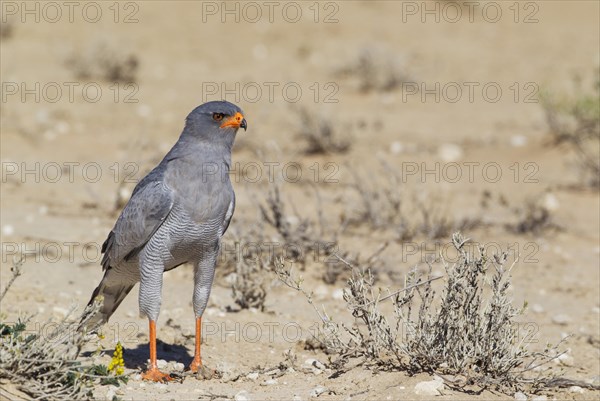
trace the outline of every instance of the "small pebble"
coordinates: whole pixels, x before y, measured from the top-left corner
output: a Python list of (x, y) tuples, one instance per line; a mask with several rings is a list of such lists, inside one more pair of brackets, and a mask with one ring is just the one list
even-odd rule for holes
[(516, 392), (514, 395), (514, 399), (518, 401), (527, 401), (527, 397), (524, 393), (520, 392)]
[(441, 395), (444, 388), (444, 382), (438, 378), (430, 381), (425, 381), (417, 383), (415, 387), (415, 392), (417, 395), (432, 396), (437, 396)]
[(578, 386), (573, 386), (569, 387), (569, 392), (574, 393), (581, 393), (581, 394), (585, 392), (585, 391), (582, 387)]
[(566, 353), (561, 355), (557, 358), (554, 360), (558, 363), (564, 366), (570, 366), (568, 367), (574, 366), (574, 358)]
[(314, 293), (317, 299), (322, 300), (326, 299), (329, 295), (329, 291), (328, 288), (324, 285), (320, 285), (315, 289)]
[(463, 156), (463, 151), (461, 147), (455, 144), (442, 144), (438, 149), (438, 155), (441, 160), (447, 163), (454, 162), (460, 160)]
[(158, 359), (160, 360), (157, 360), (157, 366), (159, 369), (163, 369), (166, 368), (167, 364), (167, 361), (162, 359)]
[(277, 374), (281, 371), (277, 368), (276, 368), (274, 369), (273, 369), (263, 373), (264, 375), (268, 376), (272, 376)]
[(248, 374), (247, 373), (246, 377), (251, 380), (253, 381), (257, 380), (259, 376), (258, 372), (252, 372)]
[(547, 401), (548, 399), (546, 395), (539, 395), (541, 396), (537, 396), (532, 399), (532, 401)]
[(402, 142), (396, 141), (394, 141), (390, 146), (390, 150), (392, 154), (396, 155), (402, 153), (404, 149)]
[(185, 370), (185, 366), (184, 364), (179, 362), (176, 362), (172, 364), (172, 369), (173, 371), (182, 372)]
[(105, 398), (107, 401), (112, 401), (113, 399), (116, 395), (116, 390), (117, 390), (116, 386), (112, 385), (109, 385), (106, 393)]
[(321, 370), (325, 370), (326, 368), (324, 364), (317, 360), (313, 358), (309, 358), (305, 360), (304, 365), (308, 367), (314, 367)]
[(557, 198), (554, 194), (550, 193), (547, 193), (544, 198), (543, 201), (543, 205), (548, 211), (553, 212), (558, 210), (560, 206), (560, 204)]
[(2, 234), (5, 236), (10, 236), (10, 235), (14, 234), (14, 227), (11, 225), (7, 224), (2, 227)]
[(558, 314), (560, 315), (555, 315), (552, 319), (553, 323), (560, 325), (567, 325), (571, 320), (571, 319), (568, 315), (564, 314)]
[(267, 386), (274, 385), (278, 384), (278, 380), (276, 379), (268, 379), (261, 383), (262, 386)]
[(535, 313), (543, 313), (545, 310), (542, 305), (538, 304), (533, 304), (531, 310)]
[(310, 397), (317, 397), (327, 391), (328, 390), (324, 387), (320, 385), (311, 390), (310, 395)]
[(234, 399), (236, 401), (250, 401), (251, 399), (249, 394), (246, 390), (242, 390), (235, 394)]
[(523, 135), (514, 135), (510, 138), (510, 142), (511, 146), (516, 147), (522, 147), (526, 145), (527, 143), (527, 137), (526, 137)]

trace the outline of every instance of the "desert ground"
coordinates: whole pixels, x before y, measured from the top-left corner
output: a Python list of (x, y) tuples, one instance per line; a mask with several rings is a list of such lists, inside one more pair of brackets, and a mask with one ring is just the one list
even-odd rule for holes
[[(108, 366), (118, 340), (123, 346), (126, 383), (94, 386), (93, 399), (150, 400), (311, 400), (499, 400), (504, 399), (595, 400), (600, 393), (600, 326), (600, 201), (598, 187), (582, 169), (580, 153), (567, 141), (556, 140), (542, 98), (547, 94), (571, 99), (594, 93), (600, 62), (600, 4), (596, 1), (456, 2), (443, 1), (219, 2), (168, 1), (96, 2), (89, 3), (2, 2), (1, 66), (1, 289), (11, 280), (14, 261), (23, 255), (22, 272), (1, 302), (1, 320), (9, 323), (31, 314), (26, 332), (43, 335), (50, 322), (81, 312), (102, 276), (100, 248), (138, 180), (159, 162), (179, 136), (187, 113), (205, 101), (227, 99), (243, 108), (249, 130), (237, 134), (231, 176), (237, 199), (236, 213), (223, 241), (214, 287), (203, 320), (203, 362), (215, 374), (200, 378), (181, 371), (193, 357), (192, 265), (165, 272), (158, 332), (158, 357), (178, 379), (167, 384), (143, 382), (140, 377), (149, 355), (147, 321), (139, 316), (137, 285), (102, 330), (102, 338), (92, 338), (79, 358)], [(419, 383), (433, 380), (438, 371), (406, 372), (356, 355), (342, 367), (334, 363), (339, 355), (313, 343), (322, 322), (315, 308), (349, 327), (364, 327), (344, 298), (352, 268), (340, 263), (338, 255), (355, 267), (370, 267), (376, 279), (372, 289), (384, 295), (403, 288), (412, 268), (443, 277), (432, 284), (440, 297), (445, 283), (444, 263), (457, 261), (449, 240), (455, 230), (492, 250), (507, 249), (511, 278), (509, 298), (517, 308), (527, 305), (515, 322), (530, 350), (541, 351), (547, 343), (560, 344), (561, 356), (553, 359), (540, 372), (572, 379), (580, 385), (550, 386), (534, 391), (461, 391), (445, 383), (435, 395), (418, 391)], [(286, 231), (303, 234), (286, 238), (266, 220), (275, 187), (279, 189)], [(290, 269), (310, 298), (283, 283), (272, 266), (278, 260)], [(27, 398), (27, 391), (9, 380), (2, 381), (4, 399)], [(395, 320), (390, 300), (380, 302), (386, 320)], [(264, 262), (247, 269), (244, 258), (257, 253)], [(597, 164), (598, 140), (583, 144)], [(317, 246), (334, 246), (335, 252), (324, 251)]]

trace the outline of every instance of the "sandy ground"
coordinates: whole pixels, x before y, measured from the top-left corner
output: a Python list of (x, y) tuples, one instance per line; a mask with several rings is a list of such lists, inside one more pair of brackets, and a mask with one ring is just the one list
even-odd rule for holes
[[(346, 204), (359, 199), (347, 191), (355, 170), (367, 186), (382, 183), (382, 160), (404, 176), (403, 187), (455, 218), (481, 213), (490, 224), (465, 233), (480, 241), (515, 246), (523, 257), (513, 273), (515, 302), (531, 305), (522, 320), (534, 324), (538, 342), (558, 342), (563, 335), (572, 334), (566, 345), (572, 358), (563, 368), (566, 377), (599, 383), (600, 213), (598, 191), (574, 188), (578, 174), (566, 149), (547, 146), (547, 127), (542, 107), (536, 102), (538, 90), (570, 91), (574, 74), (590, 81), (599, 62), (599, 3), (594, 1), (484, 2), (474, 8), (422, 2), (366, 1), (278, 3), (270, 17), (265, 2), (258, 2), (260, 17), (245, 2), (229, 2), (227, 15), (221, 2), (137, 1), (111, 6), (110, 2), (97, 2), (101, 16), (81, 5), (70, 15), (63, 5), (60, 18), (42, 2), (32, 16), (25, 13), (20, 2), (2, 2), (2, 15), (12, 21), (12, 33), (1, 41), (2, 108), (1, 137), (2, 181), (1, 209), (3, 286), (10, 274), (11, 257), (20, 251), (30, 251), (23, 273), (1, 305), (3, 318), (16, 319), (21, 313), (36, 312), (35, 323), (62, 316), (71, 305), (83, 306), (102, 276), (97, 253), (118, 213), (114, 206), (175, 142), (188, 112), (203, 101), (223, 98), (238, 103), (245, 111), (250, 129), (239, 135), (233, 158), (240, 165), (234, 180), (238, 203), (231, 229), (243, 233), (258, 218), (254, 198), (262, 199), (269, 189), (268, 163), (277, 163), (276, 177), (289, 162), (304, 174), (298, 182), (288, 176), (282, 190), (301, 215), (315, 216), (314, 186), (321, 192), (328, 226), (338, 225)], [(430, 376), (374, 371), (359, 366), (334, 379), (328, 371), (316, 374), (297, 369), (268, 382), (270, 375), (246, 376), (279, 365), (290, 348), (297, 354), (299, 366), (312, 357), (327, 363), (324, 353), (303, 349), (303, 342), (317, 325), (317, 315), (301, 296), (269, 276), (265, 310), (237, 310), (227, 279), (217, 279), (205, 317), (204, 363), (222, 373), (222, 377), (203, 381), (192, 377), (167, 385), (144, 383), (136, 376), (148, 357), (146, 321), (138, 317), (136, 287), (105, 328), (106, 364), (117, 340), (124, 344), (129, 383), (115, 390), (120, 399), (230, 399), (245, 396), (249, 399), (308, 399), (318, 385), (325, 388), (319, 399), (428, 399), (415, 393), (415, 385)], [(189, 364), (193, 352), (192, 269), (185, 266), (165, 275), (159, 332), (159, 359)], [(387, 274), (382, 275), (381, 287), (399, 288), (410, 267), (424, 261), (425, 252), (410, 252), (388, 232), (364, 228), (343, 234), (339, 245), (367, 257), (387, 240), (394, 242), (385, 253)], [(517, 235), (504, 229), (512, 214), (495, 202), (483, 212), (479, 205), (484, 190), (518, 208), (528, 198), (546, 196), (552, 204), (553, 218), (563, 230)], [(305, 155), (297, 138), (294, 110), (301, 106), (329, 120), (339, 134), (352, 138), (347, 154)], [(116, 85), (101, 77), (77, 78), (66, 62), (70, 58), (82, 60), (98, 52), (99, 43), (138, 60), (136, 86)], [(357, 78), (338, 73), (353, 63), (366, 48), (382, 59), (382, 75), (388, 61), (421, 91), (412, 95), (413, 86), (361, 92)], [(350, 319), (339, 291), (345, 284), (325, 285), (321, 263), (308, 264), (303, 272), (305, 287), (315, 291), (317, 301), (342, 320)], [(512, 399), (495, 393), (472, 395), (447, 390), (439, 399), (455, 400)], [(598, 392), (546, 391), (548, 399), (598, 399)], [(456, 181), (447, 163), (457, 163), (462, 177)], [(111, 389), (103, 385), (94, 394), (102, 400)], [(485, 168), (491, 162), (499, 178)], [(439, 176), (422, 172), (438, 168)], [(251, 178), (258, 165), (259, 181)]]

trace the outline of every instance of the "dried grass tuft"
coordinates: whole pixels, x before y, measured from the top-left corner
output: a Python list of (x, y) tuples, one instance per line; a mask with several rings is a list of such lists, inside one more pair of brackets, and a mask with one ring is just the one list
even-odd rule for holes
[[(506, 268), (507, 254), (487, 255), (484, 246), (473, 251), (468, 249), (467, 240), (457, 233), (452, 236), (452, 244), (460, 256), (455, 264), (444, 264), (446, 273), (443, 291), (438, 295), (431, 283), (439, 277), (425, 276), (414, 270), (407, 277), (404, 288), (398, 291), (384, 293), (374, 286), (374, 280), (369, 270), (350, 265), (353, 272), (344, 295), (346, 305), (356, 322), (350, 327), (335, 322), (324, 312), (315, 307), (310, 293), (303, 289), (300, 280), (279, 261), (275, 268), (281, 281), (304, 294), (319, 316), (322, 326), (320, 337), (324, 339), (323, 346), (338, 357), (332, 365), (341, 370), (351, 358), (359, 358), (361, 363), (385, 370), (402, 370), (412, 374), (421, 372), (436, 373), (442, 376), (449, 387), (462, 391), (479, 393), (485, 389), (511, 394), (516, 390), (526, 387), (534, 391), (552, 382), (557, 377), (540, 372), (540, 368), (560, 355), (557, 346), (549, 346), (539, 353), (529, 350), (528, 337), (519, 337), (517, 321), (524, 308), (515, 307), (510, 296), (511, 280), (510, 272), (514, 264)], [(381, 303), (390, 299), (393, 305), (393, 313), (385, 313)]]

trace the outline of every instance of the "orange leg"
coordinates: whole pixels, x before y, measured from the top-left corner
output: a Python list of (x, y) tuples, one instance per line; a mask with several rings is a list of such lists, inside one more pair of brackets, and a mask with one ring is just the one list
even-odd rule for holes
[(154, 320), (149, 320), (149, 330), (150, 362), (150, 368), (146, 372), (142, 374), (142, 379), (146, 380), (159, 382), (173, 380), (168, 374), (163, 373), (158, 369), (157, 364), (156, 339), (156, 324)]
[(201, 317), (197, 318), (196, 319), (195, 345), (195, 351), (194, 358), (189, 367), (192, 372), (196, 372), (202, 367), (201, 356), (200, 348), (201, 348)]

